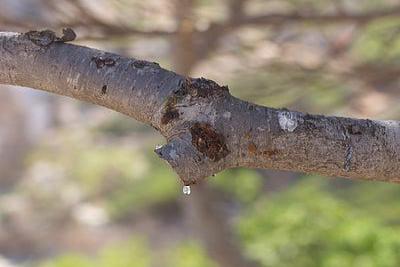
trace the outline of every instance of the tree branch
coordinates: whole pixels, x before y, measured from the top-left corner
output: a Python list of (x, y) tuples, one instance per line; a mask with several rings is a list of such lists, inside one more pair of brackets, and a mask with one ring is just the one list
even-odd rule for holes
[(377, 121), (304, 114), (299, 112), (264, 107), (245, 102), (230, 95), (227, 87), (220, 86), (211, 80), (187, 78), (161, 68), (158, 64), (129, 58), (85, 47), (62, 43), (48, 31), (21, 34), (13, 33), (0, 33), (0, 83), (23, 86), (39, 89), (104, 106), (127, 115), (135, 119), (153, 126), (167, 139), (168, 143), (155, 151), (164, 159), (167, 160), (185, 184), (193, 184), (203, 178), (228, 168), (237, 167), (265, 168), (318, 173), (328, 175), (396, 182), (400, 182), (400, 123), (393, 121)]
[(389, 9), (380, 10), (376, 10), (363, 13), (347, 13), (343, 12), (331, 14), (303, 14), (300, 12), (296, 12), (285, 14), (278, 13), (274, 14), (274, 13), (255, 16), (249, 16), (245, 17), (239, 22), (236, 24), (242, 26), (247, 25), (263, 25), (268, 24), (273, 25), (287, 23), (316, 23), (319, 25), (323, 24), (342, 23), (346, 23), (350, 22), (357, 23), (364, 23), (378, 19), (389, 17), (398, 16), (400, 13), (400, 6), (396, 6)]

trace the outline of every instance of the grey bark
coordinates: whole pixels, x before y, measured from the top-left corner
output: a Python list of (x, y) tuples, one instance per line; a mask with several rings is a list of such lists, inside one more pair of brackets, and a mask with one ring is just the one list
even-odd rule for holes
[(380, 121), (312, 115), (284, 109), (274, 109), (253, 104), (236, 98), (229, 93), (228, 88), (203, 78), (195, 79), (182, 76), (162, 68), (156, 63), (133, 59), (85, 47), (63, 43), (61, 38), (56, 38), (53, 33), (47, 31), (22, 34), (0, 32), (0, 83), (35, 88), (89, 102), (115, 110), (154, 127), (167, 139), (168, 143), (155, 151), (170, 164), (185, 184), (193, 184), (201, 179), (228, 168), (237, 167), (264, 168), (317, 173), (326, 175), (396, 182), (400, 182), (400, 123), (395, 121)]

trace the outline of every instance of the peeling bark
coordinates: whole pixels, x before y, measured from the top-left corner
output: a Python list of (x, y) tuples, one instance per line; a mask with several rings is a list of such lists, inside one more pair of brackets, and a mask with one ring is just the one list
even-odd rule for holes
[(182, 76), (162, 68), (156, 63), (122, 57), (118, 55), (58, 41), (46, 32), (35, 33), (33, 40), (32, 34), (0, 33), (0, 83), (35, 88), (89, 102), (115, 110), (154, 127), (167, 139), (168, 143), (162, 147), (155, 149), (157, 153), (170, 164), (186, 185), (194, 184), (201, 179), (228, 168), (237, 167), (264, 168), (318, 173), (326, 175), (396, 182), (400, 182), (400, 123), (395, 121), (378, 121), (311, 115), (284, 109), (274, 109), (257, 105), (243, 101), (232, 96), (226, 86), (220, 86), (214, 82), (203, 78), (195, 79)]

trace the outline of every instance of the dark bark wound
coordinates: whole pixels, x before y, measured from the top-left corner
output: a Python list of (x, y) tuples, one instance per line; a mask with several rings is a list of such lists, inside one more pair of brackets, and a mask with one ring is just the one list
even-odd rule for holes
[(50, 30), (44, 30), (42, 31), (29, 31), (25, 33), (25, 34), (29, 40), (35, 44), (35, 45), (43, 47), (46, 47), (53, 43), (56, 39), (56, 37), (55, 32), (54, 32)]
[(76, 36), (76, 33), (70, 28), (64, 28), (62, 31), (62, 35), (61, 37), (57, 37), (55, 32), (50, 30), (36, 31), (29, 31), (25, 33), (25, 36), (36, 45), (43, 47), (46, 47), (50, 45), (54, 42), (69, 42), (75, 40)]
[(190, 130), (192, 137), (192, 143), (196, 148), (200, 152), (206, 156), (210, 159), (215, 162), (225, 157), (230, 153), (226, 145), (224, 136), (216, 132), (210, 124), (197, 122), (190, 128)]
[(96, 65), (97, 68), (100, 69), (106, 66), (109, 67), (114, 66), (116, 63), (114, 59), (110, 57), (96, 56), (97, 57), (92, 57), (92, 61), (94, 61)]
[(58, 38), (59, 41), (64, 42), (70, 42), (75, 40), (77, 36), (75, 32), (70, 28), (65, 28), (62, 30), (63, 36), (62, 34), (61, 38)]
[(103, 85), (101, 92), (102, 95), (105, 95), (107, 92), (107, 85)]
[(204, 98), (209, 98), (214, 96), (217, 97), (222, 96), (227, 93), (229, 92), (229, 90), (227, 86), (221, 86), (219, 85), (215, 82), (214, 81), (203, 78), (188, 78), (183, 84), (182, 88), (181, 89), (183, 94), (187, 95), (188, 94), (193, 97)]
[(152, 67), (160, 67), (158, 63), (154, 62), (151, 62), (142, 60), (136, 60), (132, 63), (134, 67), (138, 69), (142, 69), (147, 66)]
[(165, 111), (161, 119), (161, 123), (164, 125), (169, 123), (174, 120), (179, 118), (179, 112), (175, 105), (177, 104), (178, 100), (178, 96), (174, 95), (175, 96), (170, 97), (167, 102), (165, 107)]

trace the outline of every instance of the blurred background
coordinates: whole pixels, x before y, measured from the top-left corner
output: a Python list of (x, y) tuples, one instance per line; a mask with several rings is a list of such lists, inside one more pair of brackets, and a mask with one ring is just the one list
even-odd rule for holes
[[(45, 267), (105, 266), (110, 267), (136, 266), (141, 267), (202, 267), (283, 266), (287, 267), (342, 266), (400, 266), (400, 185), (264, 170), (235, 169), (220, 173), (193, 187), (191, 196), (183, 196), (181, 186), (174, 172), (152, 152), (155, 146), (165, 141), (152, 129), (120, 114), (99, 107), (30, 89), (1, 86), (0, 93), (0, 267), (34, 266)], [(111, 0), (0, 0), (0, 31), (23, 31), (48, 28), (57, 31), (66, 26), (72, 27), (79, 35), (75, 43), (118, 53), (127, 56), (159, 62), (163, 67), (186, 75), (207, 77), (229, 86), (232, 94), (246, 100), (273, 107), (286, 107), (304, 112), (377, 119), (400, 119), (400, 4), (397, 0)]]

